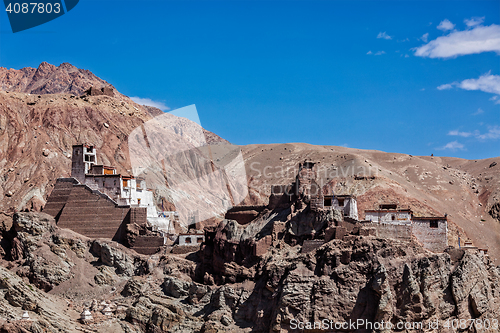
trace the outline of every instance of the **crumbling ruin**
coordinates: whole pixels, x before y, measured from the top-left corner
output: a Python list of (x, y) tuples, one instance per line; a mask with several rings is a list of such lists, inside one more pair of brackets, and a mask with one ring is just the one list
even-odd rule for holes
[[(281, 241), (293, 246), (300, 245), (303, 253), (311, 252), (333, 239), (350, 240), (356, 237), (374, 237), (409, 242), (418, 241), (424, 248), (433, 252), (444, 252), (447, 248), (447, 217), (416, 217), (410, 208), (400, 208), (395, 204), (382, 204), (375, 210), (365, 210), (365, 220), (359, 220), (356, 197), (352, 195), (335, 195), (331, 182), (321, 187), (317, 180), (316, 164), (310, 161), (305, 161), (299, 165), (299, 170), (294, 183), (287, 185), (273, 185), (267, 206), (236, 206), (227, 212), (225, 221), (217, 227), (205, 228), (205, 240), (202, 250), (204, 260), (203, 271), (205, 281), (224, 282), (223, 272), (227, 272), (227, 267), (222, 263), (231, 263), (241, 266), (233, 281), (244, 278), (245, 267), (249, 268), (254, 259), (263, 255), (272, 247), (280, 246)], [(235, 220), (238, 223), (231, 223), (227, 220)], [(251, 231), (256, 229), (261, 231)]]

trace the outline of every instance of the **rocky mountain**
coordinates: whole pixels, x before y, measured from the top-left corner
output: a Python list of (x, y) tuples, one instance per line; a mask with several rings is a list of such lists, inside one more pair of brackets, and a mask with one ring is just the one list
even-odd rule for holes
[[(86, 238), (71, 231), (58, 228), (52, 218), (44, 213), (22, 213), (14, 214), (5, 260), (0, 260), (0, 332), (7, 332), (253, 332), (295, 332), (300, 325), (319, 323), (329, 325), (342, 324), (347, 321), (356, 322), (415, 323), (427, 328), (437, 321), (439, 325), (437, 332), (457, 332), (451, 327), (461, 320), (479, 319), (494, 322), (500, 320), (500, 269), (491, 264), (487, 257), (460, 249), (452, 253), (431, 254), (415, 243), (404, 243), (392, 240), (353, 236), (348, 240), (335, 239), (308, 253), (303, 253), (301, 245), (292, 247), (282, 242), (247, 268), (228, 261), (221, 272), (226, 282), (220, 285), (206, 283), (198, 278), (204, 255), (197, 253), (182, 255), (162, 252), (152, 256), (144, 256), (108, 240)], [(233, 223), (225, 223), (220, 228), (230, 241), (253, 232)], [(345, 332), (373, 332), (365, 323)], [(81, 321), (79, 315), (88, 309), (93, 320)], [(474, 324), (470, 332), (495, 332)], [(25, 310), (29, 313), (30, 321), (20, 319)], [(405, 332), (421, 332), (418, 326)], [(333, 326), (326, 326), (330, 332), (339, 331)], [(404, 331), (399, 329), (387, 329), (383, 332)]]
[(500, 158), (496, 157), (482, 160), (467, 160), (454, 158), (431, 156), (416, 156), (331, 146), (316, 146), (298, 143), (289, 144), (251, 145), (242, 147), (249, 184), (249, 195), (245, 203), (255, 205), (267, 203), (272, 185), (293, 183), (298, 170), (298, 164), (306, 159), (318, 163), (318, 181), (320, 185), (331, 184), (336, 194), (351, 194), (357, 196), (360, 218), (364, 218), (364, 209), (377, 209), (380, 203), (397, 203), (400, 207), (412, 209), (417, 216), (441, 216), (448, 215), (449, 225), (449, 244), (458, 247), (458, 234), (463, 238), (470, 238), (476, 246), (489, 249), (489, 253), (495, 262), (500, 263), (500, 222), (499, 218), (500, 198)]
[[(0, 87), (2, 91), (17, 92), (32, 94), (72, 94), (80, 97), (88, 88), (93, 87), (100, 89), (111, 85), (98, 77), (88, 70), (79, 69), (68, 63), (63, 63), (57, 67), (46, 62), (42, 62), (37, 68), (26, 67), (18, 70), (0, 67)], [(120, 94), (115, 90), (115, 97)]]
[[(128, 148), (129, 136), (135, 129), (141, 129), (141, 125), (158, 116), (168, 120), (168, 126), (157, 129), (160, 133), (149, 133), (150, 138), (159, 138), (159, 147), (182, 147), (186, 151), (192, 151), (197, 154), (196, 147), (205, 144), (229, 144), (226, 140), (202, 128), (197, 124), (186, 119), (166, 114), (155, 108), (137, 104), (88, 71), (78, 69), (68, 64), (62, 64), (58, 67), (43, 62), (37, 69), (29, 68), (18, 70), (0, 70), (0, 80), (5, 91), (0, 91), (0, 169), (3, 175), (0, 179), (0, 194), (3, 198), (0, 204), (0, 210), (9, 213), (25, 209), (40, 210), (44, 205), (57, 177), (68, 177), (71, 170), (71, 161), (72, 145), (86, 143), (96, 146), (98, 150), (98, 164), (117, 166), (117, 172), (127, 175), (132, 173)], [(172, 204), (172, 193), (165, 190), (155, 194), (159, 202), (165, 198), (164, 206), (168, 209)], [(110, 94), (92, 94), (84, 93), (91, 87), (98, 90), (105, 87), (110, 88)], [(165, 179), (161, 174), (151, 175), (152, 181), (165, 185)], [(167, 165), (168, 171), (172, 167)], [(204, 168), (208, 168), (205, 162)]]
[[(314, 146), (300, 143), (244, 146), (236, 150), (221, 138), (189, 120), (136, 104), (90, 72), (65, 64), (56, 67), (43, 62), (38, 69), (0, 70), (0, 197), (0, 332), (300, 332), (299, 323), (340, 323), (361, 320), (372, 322), (439, 324), (438, 332), (455, 332), (453, 321), (477, 319), (498, 323), (500, 302), (500, 158), (473, 160), (388, 153), (330, 146)], [(69, 176), (71, 165), (71, 146), (78, 143), (91, 143), (98, 149), (98, 163), (116, 166), (119, 173), (128, 174), (150, 162), (154, 166), (141, 173), (155, 189), (155, 197), (170, 209), (198, 210), (215, 217), (207, 228), (207, 240), (195, 251), (182, 255), (168, 247), (151, 256), (145, 256), (107, 239), (91, 239), (55, 225), (53, 218), (40, 211), (57, 178)], [(376, 237), (358, 223), (345, 235), (335, 235), (324, 242), (310, 239), (317, 232), (323, 239), (334, 229), (346, 224), (339, 212), (314, 213), (302, 198), (277, 208), (261, 207), (257, 219), (246, 225), (223, 219), (223, 209), (242, 189), (227, 180), (238, 174), (238, 164), (244, 164), (245, 195), (243, 205), (267, 206), (273, 185), (289, 185), (295, 180), (299, 164), (307, 160), (317, 163), (317, 184), (331, 186), (336, 194), (356, 194), (361, 220), (365, 209), (372, 209), (383, 203), (395, 203), (421, 216), (448, 216), (448, 244), (457, 247), (459, 238), (470, 238), (477, 247), (489, 249), (489, 256), (477, 251), (449, 248), (443, 254), (426, 251), (415, 239), (401, 241)], [(416, 328), (377, 330), (381, 332), (422, 332), (426, 329)], [(354, 329), (332, 329), (328, 331), (371, 332), (375, 330), (361, 326)], [(489, 332), (477, 324), (461, 331)], [(92, 321), (79, 320), (83, 310), (90, 310)], [(217, 166), (226, 166), (226, 173), (215, 173)], [(29, 321), (20, 318), (28, 310)], [(221, 187), (231, 193), (213, 191)]]
[[(1, 211), (10, 214), (15, 210), (31, 209), (38, 210), (43, 206), (56, 178), (69, 175), (71, 145), (84, 142), (94, 144), (99, 150), (98, 160), (104, 164), (117, 166), (120, 173), (131, 173), (128, 141), (131, 132), (154, 117), (162, 114), (160, 110), (136, 104), (127, 97), (112, 89), (112, 95), (82, 96), (90, 87), (100, 88), (113, 86), (89, 72), (65, 63), (57, 67), (43, 62), (37, 69), (25, 68), (18, 70), (0, 68), (0, 83), (4, 91), (0, 91), (0, 169), (3, 175), (0, 179)], [(450, 244), (458, 245), (458, 236), (471, 239), (477, 247), (488, 248), (493, 259), (500, 259), (500, 158), (472, 161), (431, 156), (423, 157), (353, 149), (341, 147), (315, 146), (303, 144), (286, 144), (282, 145), (251, 145), (242, 147), (249, 187), (249, 193), (244, 204), (267, 204), (271, 185), (288, 184), (294, 179), (299, 163), (306, 159), (319, 162), (321, 182), (335, 184), (335, 194), (357, 194), (360, 213), (381, 203), (392, 202), (412, 209), (419, 215), (448, 215), (450, 222)], [(185, 147), (186, 142), (194, 147), (202, 136), (208, 144), (227, 142), (215, 134), (183, 119), (172, 116), (162, 135), (149, 135), (158, 139), (156, 145), (160, 147), (174, 147), (187, 152), (192, 150)], [(208, 196), (196, 202), (182, 191), (160, 190), (155, 197), (165, 197), (164, 206), (173, 207), (174, 198), (185, 201), (193, 210), (213, 210), (210, 216), (221, 216), (222, 210), (205, 203), (221, 200), (216, 195), (209, 196), (210, 191), (200, 190), (210, 186), (210, 181), (196, 179), (194, 191), (200, 191), (199, 196)], [(188, 166), (202, 174), (211, 174), (211, 166), (208, 160), (201, 158), (198, 166)], [(181, 187), (193, 180), (193, 175), (175, 175)], [(149, 175), (149, 181), (155, 184), (164, 184), (165, 180), (161, 174)], [(178, 169), (186, 168), (187, 157), (181, 162), (167, 162), (167, 168), (177, 163)], [(183, 128), (184, 132), (175, 129)]]

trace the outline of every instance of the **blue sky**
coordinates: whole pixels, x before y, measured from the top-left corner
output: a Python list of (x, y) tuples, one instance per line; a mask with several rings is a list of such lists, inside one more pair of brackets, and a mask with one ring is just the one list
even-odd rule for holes
[(443, 155), (473, 159), (500, 156), (500, 1), (322, 1), (316, 2), (306, 1), (98, 1), (82, 0), (73, 10), (51, 22), (16, 34), (12, 34), (5, 11), (0, 16), (0, 66), (9, 68), (36, 67), (42, 60), (57, 65), (65, 61), (89, 70), (112, 84), (124, 94), (150, 100), (172, 109), (195, 104), (203, 126), (236, 144), (302, 142), (423, 155)]

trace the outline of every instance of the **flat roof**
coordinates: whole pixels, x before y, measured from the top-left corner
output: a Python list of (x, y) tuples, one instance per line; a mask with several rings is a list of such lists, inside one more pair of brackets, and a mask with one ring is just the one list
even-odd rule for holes
[(88, 148), (92, 147), (92, 148), (96, 147), (94, 145), (84, 144), (76, 144), (78, 145), (73, 145), (73, 147), (84, 147)]
[(415, 220), (447, 220), (447, 217), (419, 217), (413, 216), (412, 219)]
[(393, 210), (389, 210), (383, 209), (385, 210), (365, 210), (365, 214), (367, 212), (386, 213), (390, 213), (405, 212), (410, 212), (411, 214), (411, 209), (403, 209)]

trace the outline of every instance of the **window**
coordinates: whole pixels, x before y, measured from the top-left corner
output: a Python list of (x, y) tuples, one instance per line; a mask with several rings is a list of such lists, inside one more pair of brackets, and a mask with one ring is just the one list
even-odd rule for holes
[(141, 199), (139, 197), (138, 199), (138, 205), (142, 204), (141, 203)]
[(330, 197), (325, 197), (324, 200), (324, 205), (325, 207), (329, 207), (332, 206), (332, 198)]
[(95, 162), (95, 156), (91, 155), (85, 155), (84, 160), (87, 162)]
[(185, 243), (191, 243), (191, 238), (190, 237), (186, 237), (185, 239)]
[(197, 239), (197, 243), (202, 243), (203, 241), (203, 237), (198, 237)]
[(343, 207), (344, 205), (344, 199), (338, 199), (338, 201), (339, 207)]
[(392, 215), (391, 218), (393, 221), (396, 219), (395, 215)]
[(128, 187), (128, 181), (127, 180), (123, 180), (123, 187)]
[(438, 221), (430, 221), (430, 228), (438, 228)]

